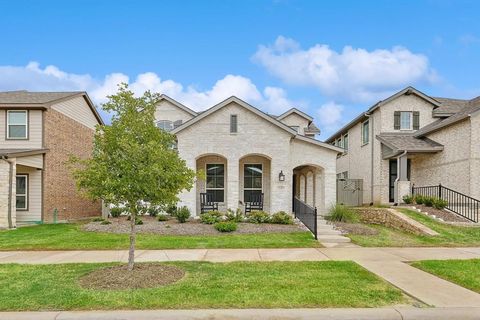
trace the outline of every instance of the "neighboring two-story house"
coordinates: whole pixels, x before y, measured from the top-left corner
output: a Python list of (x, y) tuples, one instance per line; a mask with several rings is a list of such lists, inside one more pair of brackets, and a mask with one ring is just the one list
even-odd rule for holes
[(271, 213), (279, 211), (292, 212), (293, 197), (318, 208), (320, 214), (325, 213), (330, 205), (335, 204), (336, 194), (335, 184), (336, 178), (336, 157), (343, 149), (316, 140), (315, 135), (320, 131), (313, 123), (312, 117), (294, 108), (278, 116), (269, 115), (235, 97), (231, 97), (203, 112), (196, 112), (163, 94), (155, 115), (158, 127), (175, 135), (179, 154), (193, 170), (205, 172), (206, 179), (198, 179), (192, 190), (181, 194), (179, 205), (186, 205), (196, 216), (201, 212), (201, 194), (208, 194), (210, 199), (218, 205), (220, 210), (233, 209), (245, 209), (245, 204), (263, 194), (264, 210)]
[(402, 197), (410, 192), (412, 183), (418, 186), (436, 185), (440, 184), (480, 200), (480, 183), (478, 179), (480, 172), (480, 97), (470, 100), (431, 97), (410, 86), (388, 98), (375, 104), (327, 139), (325, 142), (344, 148), (344, 153), (337, 158), (337, 178), (363, 179), (363, 203), (395, 203), (402, 202)]
[(85, 92), (42, 92), (13, 91), (9, 92), (0, 92), (0, 227), (14, 227), (20, 224), (51, 222), (55, 219), (59, 220), (68, 220), (101, 214), (101, 203), (85, 199), (78, 193), (72, 177), (65, 163), (71, 154), (83, 158), (91, 156), (95, 126), (103, 123), (94, 106)]

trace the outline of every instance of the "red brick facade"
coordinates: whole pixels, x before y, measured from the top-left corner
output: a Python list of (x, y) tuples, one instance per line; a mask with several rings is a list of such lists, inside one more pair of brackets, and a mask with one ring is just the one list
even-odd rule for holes
[(53, 214), (55, 207), (58, 211), (58, 220), (72, 220), (92, 216), (97, 216), (101, 214), (101, 203), (98, 201), (92, 201), (81, 196), (77, 189), (71, 173), (65, 164), (68, 160), (70, 155), (75, 155), (81, 158), (87, 158), (91, 156), (93, 141), (94, 131), (87, 127), (57, 111), (50, 109), (44, 113), (44, 146), (50, 150), (45, 155), (44, 169), (43, 212), (43, 221), (48, 222), (53, 221)]

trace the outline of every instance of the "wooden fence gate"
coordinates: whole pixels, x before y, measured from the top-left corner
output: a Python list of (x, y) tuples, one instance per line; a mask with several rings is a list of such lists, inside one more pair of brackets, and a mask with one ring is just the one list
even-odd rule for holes
[(361, 206), (363, 203), (363, 179), (337, 179), (337, 203), (348, 206)]

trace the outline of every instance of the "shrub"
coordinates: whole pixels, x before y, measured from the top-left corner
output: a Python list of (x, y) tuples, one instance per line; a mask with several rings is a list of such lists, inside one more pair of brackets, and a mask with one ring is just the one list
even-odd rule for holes
[(271, 223), (278, 224), (293, 224), (293, 220), (292, 216), (283, 211), (279, 211), (279, 212), (274, 213), (271, 218)]
[(424, 203), (424, 198), (426, 198), (422, 195), (418, 194), (414, 196), (414, 199), (415, 203), (420, 205)]
[(182, 207), (177, 209), (175, 215), (175, 216), (180, 223), (184, 223), (189, 219), (191, 214), (189, 209), (185, 206)]
[(147, 214), (152, 217), (156, 217), (160, 212), (160, 209), (156, 207), (152, 206), (150, 206), (147, 210)]
[(413, 197), (410, 195), (407, 195), (403, 196), (403, 201), (407, 204), (411, 204), (413, 201)]
[(234, 212), (233, 210), (229, 209), (228, 209), (226, 214), (225, 217), (226, 221), (241, 222), (245, 221), (244, 220), (244, 216), (243, 213), (241, 209), (237, 208), (238, 209)]
[(443, 210), (448, 205), (448, 201), (443, 199), (437, 198), (435, 198), (433, 204), (434, 208), (439, 210)]
[(103, 225), (107, 225), (111, 224), (111, 222), (107, 220), (103, 220), (103, 222), (102, 220), (100, 224)]
[(355, 212), (350, 209), (347, 207), (342, 205), (336, 204), (331, 207), (327, 216), (327, 219), (331, 221), (344, 222), (352, 223), (357, 222), (359, 221), (358, 217)]
[(140, 218), (136, 217), (135, 221), (135, 225), (143, 225), (143, 222)]
[(270, 216), (267, 212), (263, 211), (250, 211), (252, 212), (248, 213), (247, 218), (248, 222), (253, 223), (268, 223), (271, 221), (271, 217)]
[(160, 221), (167, 221), (169, 220), (169, 216), (164, 214), (160, 214), (157, 216), (157, 220)]
[(173, 216), (175, 216), (177, 209), (176, 205), (171, 205), (167, 207), (165, 211), (170, 215)]
[(423, 201), (425, 206), (430, 207), (432, 207), (435, 200), (435, 198), (433, 197), (424, 197)]
[(113, 217), (118, 217), (123, 213), (124, 209), (119, 207), (114, 207), (110, 209), (110, 215)]
[(96, 217), (92, 219), (92, 222), (101, 222), (105, 220), (101, 217)]
[(233, 221), (225, 221), (223, 222), (218, 222), (214, 224), (215, 229), (219, 231), (220, 232), (232, 232), (236, 230), (237, 230), (237, 223)]
[(221, 221), (222, 213), (218, 211), (210, 211), (200, 215), (201, 222), (207, 224), (214, 224)]

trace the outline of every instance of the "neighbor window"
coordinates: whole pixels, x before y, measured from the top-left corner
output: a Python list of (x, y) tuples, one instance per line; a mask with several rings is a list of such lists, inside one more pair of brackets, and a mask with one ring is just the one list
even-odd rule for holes
[(257, 196), (261, 195), (262, 191), (262, 185), (263, 169), (261, 164), (244, 164), (244, 202), (248, 202), (252, 201), (252, 196), (257, 195)]
[(16, 209), (19, 210), (27, 210), (28, 208), (28, 196), (27, 198), (28, 191), (28, 175), (16, 175)]
[(238, 125), (237, 121), (238, 119), (237, 115), (231, 115), (230, 118), (230, 133), (237, 133)]
[(400, 112), (400, 130), (412, 130), (412, 112)]
[(9, 110), (7, 113), (7, 139), (28, 139), (28, 111), (24, 110), (20, 111), (16, 111)]
[(174, 123), (172, 121), (168, 120), (159, 120), (157, 123), (157, 127), (167, 132), (169, 132), (174, 129)]
[(362, 145), (364, 145), (369, 143), (369, 122), (368, 120), (362, 123)]
[(348, 134), (347, 134), (343, 136), (343, 147), (346, 153), (347, 151), (348, 153), (349, 141)]
[(224, 202), (224, 188), (225, 184), (224, 179), (225, 177), (224, 172), (224, 164), (206, 164), (206, 193), (212, 195), (212, 202)]

